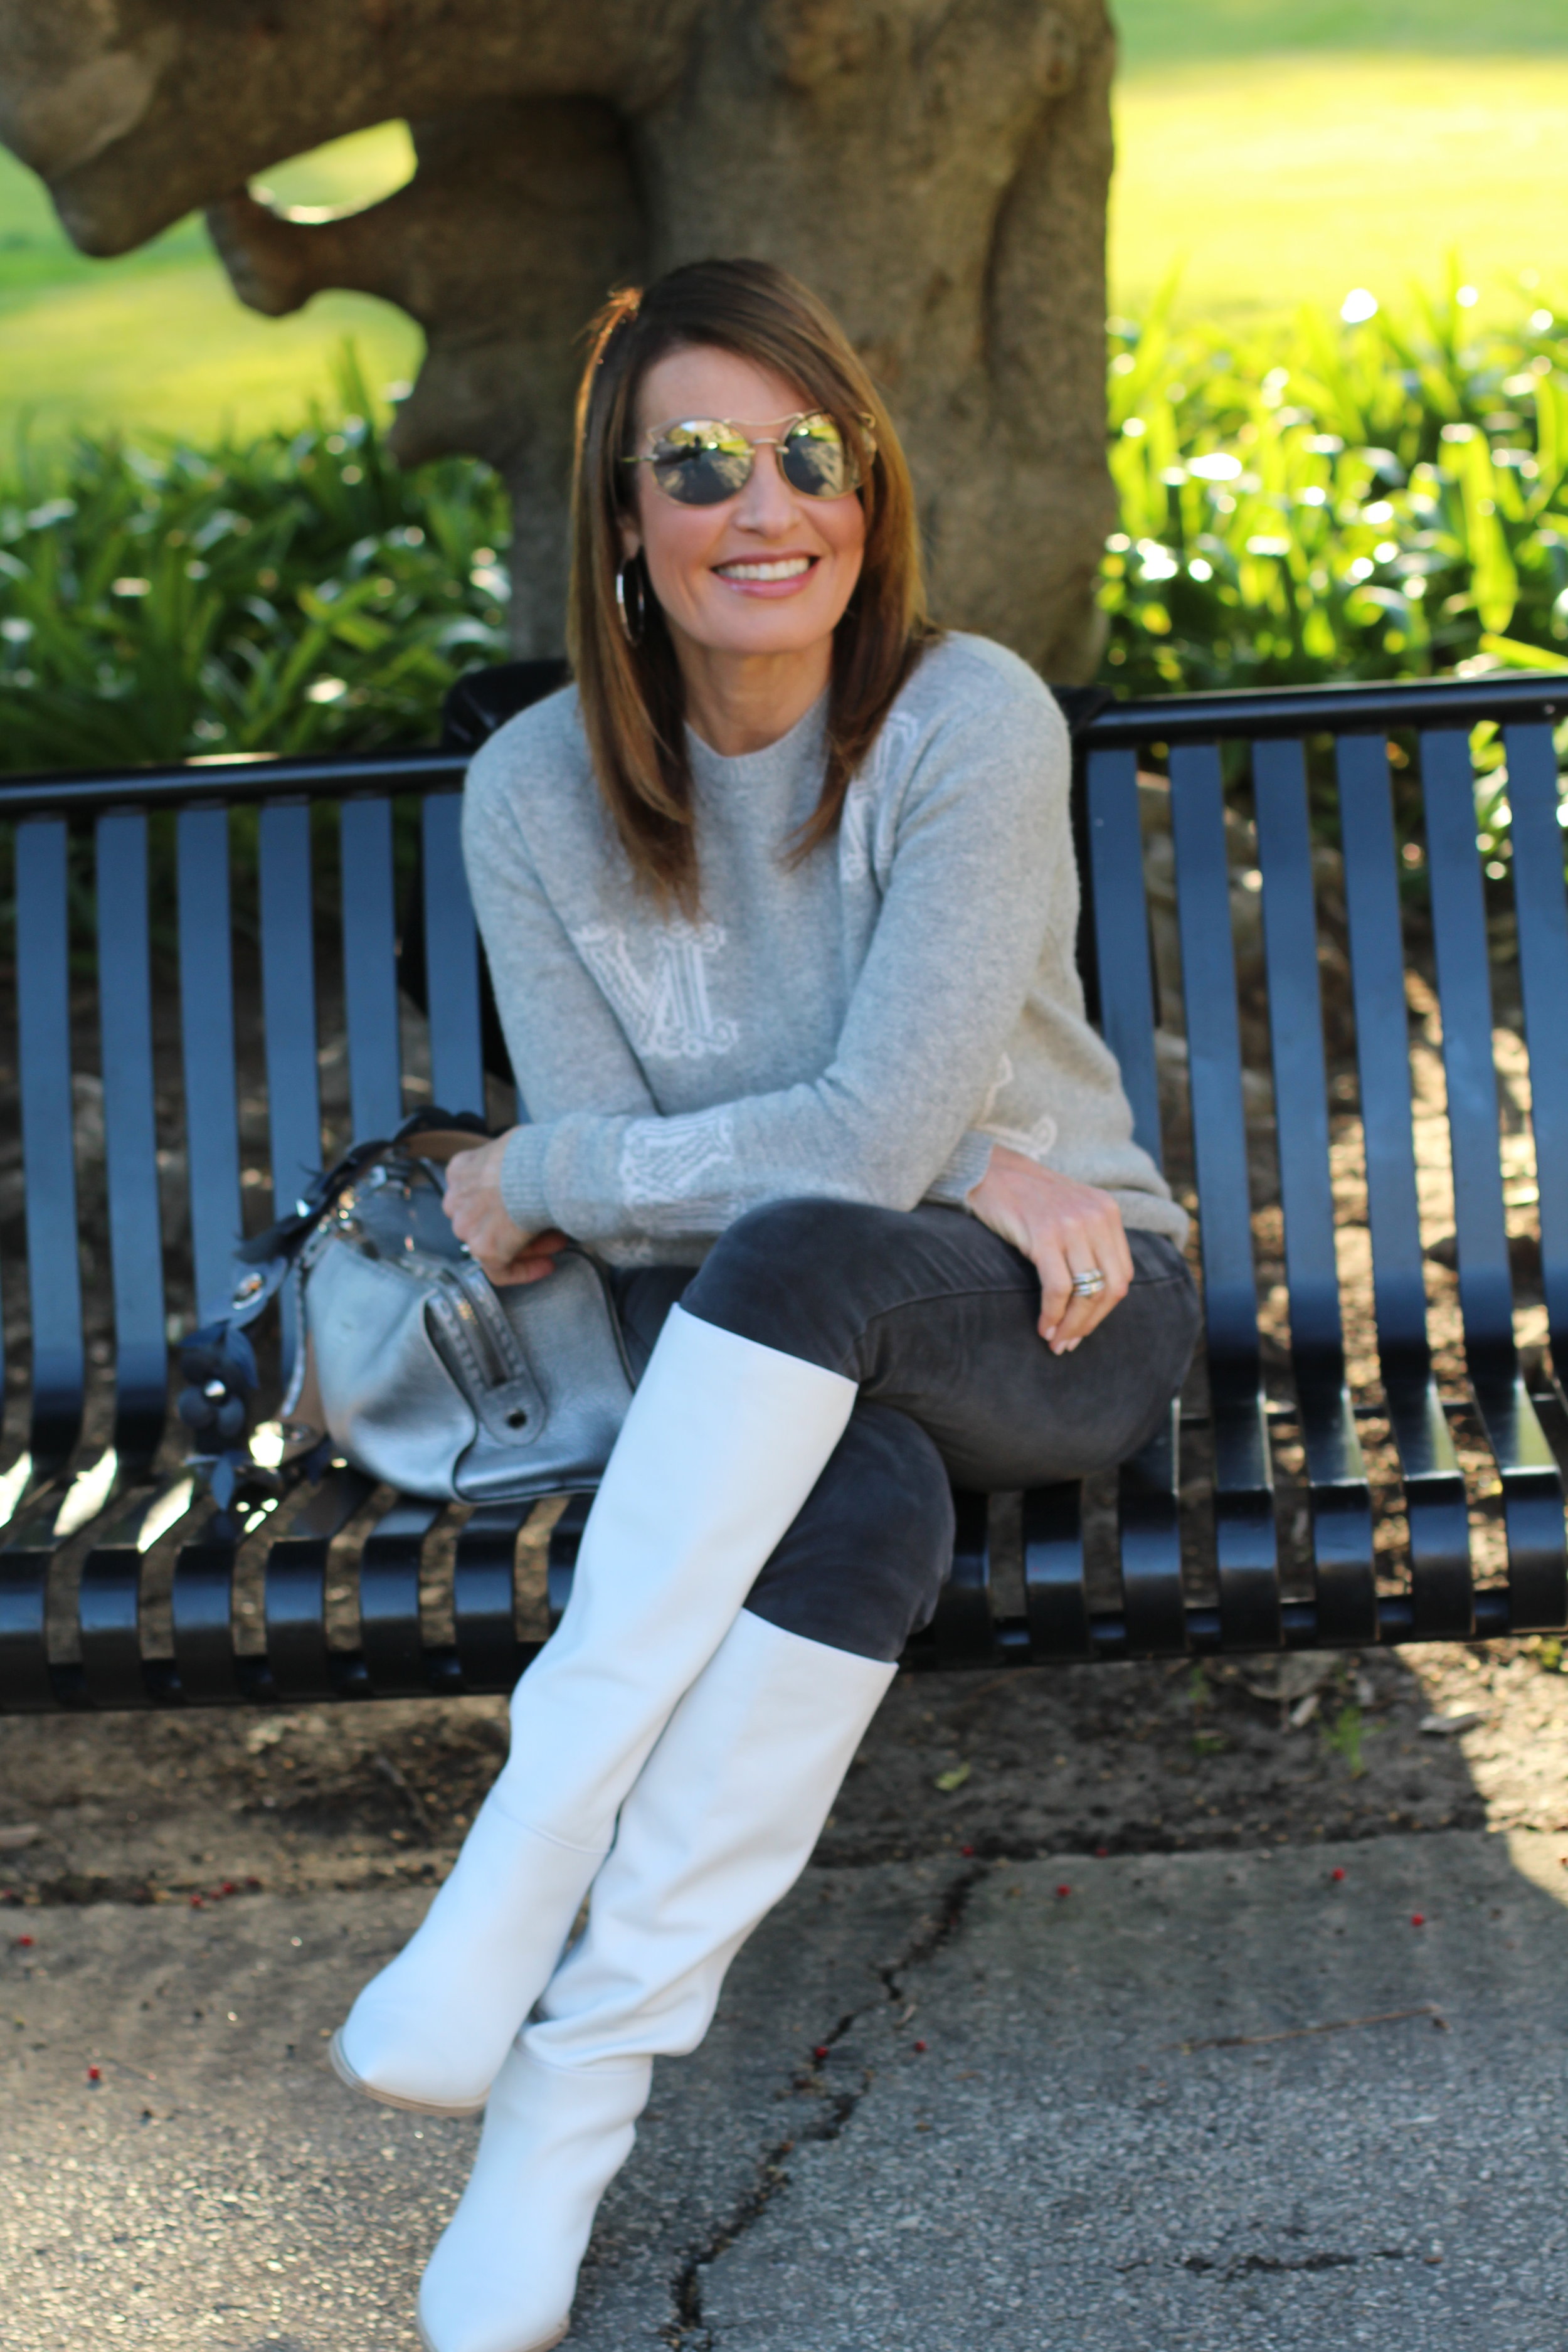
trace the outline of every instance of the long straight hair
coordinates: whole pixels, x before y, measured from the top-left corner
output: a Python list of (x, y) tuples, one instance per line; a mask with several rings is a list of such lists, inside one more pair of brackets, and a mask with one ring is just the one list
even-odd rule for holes
[(691, 774), (686, 751), (683, 685), (674, 644), (639, 556), (632, 599), (640, 586), (643, 620), (636, 643), (629, 640), (616, 598), (623, 523), (632, 513), (634, 468), (620, 462), (632, 452), (637, 397), (647, 370), (674, 350), (712, 346), (769, 369), (797, 387), (805, 408), (823, 410), (837, 418), (859, 472), (866, 528), (860, 578), (834, 636), (823, 789), (816, 809), (792, 843), (791, 857), (803, 859), (837, 828), (848, 787), (922, 648), (936, 634), (926, 614), (911, 480), (890, 416), (843, 331), (819, 300), (789, 274), (769, 263), (738, 258), (686, 265), (643, 289), (618, 290), (594, 320), (577, 405), (568, 643), (586, 736), (601, 791), (636, 877), (665, 905), (695, 911), (700, 882)]

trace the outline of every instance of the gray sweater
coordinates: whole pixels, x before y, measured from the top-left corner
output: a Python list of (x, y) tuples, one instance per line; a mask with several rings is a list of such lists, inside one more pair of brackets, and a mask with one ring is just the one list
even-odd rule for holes
[(823, 777), (825, 703), (761, 752), (721, 758), (689, 732), (702, 892), (698, 919), (662, 915), (631, 874), (596, 788), (572, 688), (525, 711), (497, 732), (472, 761), (463, 809), (466, 865), (516, 1078), (530, 1121), (508, 1143), (501, 1184), (508, 1213), (526, 1230), (556, 1225), (616, 1263), (698, 1262), (723, 1228), (753, 1204), (811, 1194), (907, 1208), (927, 1199), (962, 1205), (999, 1140), (1116, 1196), (1126, 1223), (1184, 1239), (1187, 1219), (1138, 1145), (1113, 1056), (1087, 1022), (1073, 954), (1079, 894), (1069, 824), (1068, 737), (1056, 703), (1031, 669), (994, 642), (953, 634), (926, 651), (849, 792), (839, 832), (795, 868), (784, 862), (785, 843), (816, 805)]

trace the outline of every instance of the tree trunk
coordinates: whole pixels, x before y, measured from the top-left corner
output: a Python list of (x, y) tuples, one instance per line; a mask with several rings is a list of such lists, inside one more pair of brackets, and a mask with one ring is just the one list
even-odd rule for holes
[[(515, 505), (513, 629), (520, 653), (558, 652), (562, 643), (573, 387), (583, 325), (609, 287), (712, 254), (764, 256), (795, 271), (834, 307), (886, 393), (916, 473), (938, 618), (1000, 638), (1058, 680), (1087, 677), (1099, 656), (1093, 580), (1113, 506), (1104, 457), (1103, 257), (1113, 43), (1103, 0), (241, 0), (219, 15), (168, 0), (139, 0), (134, 36), (120, 29), (115, 0), (0, 0), (0, 135), (48, 180), (66, 226), (86, 251), (122, 252), (200, 203), (241, 299), (277, 315), (331, 286), (368, 290), (403, 306), (426, 331), (428, 355), (393, 436), (405, 463), (456, 450), (482, 455), (503, 473)], [(411, 121), (419, 168), (406, 189), (344, 219), (295, 219), (249, 194), (249, 177), (327, 139), (399, 115)]]

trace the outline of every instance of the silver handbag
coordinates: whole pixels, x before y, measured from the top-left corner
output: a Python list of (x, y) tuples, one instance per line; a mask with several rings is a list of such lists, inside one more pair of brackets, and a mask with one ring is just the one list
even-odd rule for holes
[(358, 1146), (300, 1202), (296, 1215), (245, 1248), (247, 1256), (266, 1259), (267, 1271), (247, 1274), (237, 1287), (230, 1324), (194, 1335), (200, 1363), (186, 1344), (187, 1374), (201, 1384), (183, 1397), (214, 1423), (225, 1402), (214, 1391), (235, 1387), (226, 1358), (250, 1354), (242, 1329), (287, 1283), (292, 1292), (300, 1338), (293, 1379), (279, 1408), (285, 1462), (326, 1448), (375, 1479), (421, 1497), (477, 1503), (529, 1499), (596, 1486), (629, 1405), (633, 1384), (605, 1268), (583, 1249), (568, 1245), (544, 1279), (497, 1288), (455, 1236), (442, 1205), (444, 1161), (484, 1138), (467, 1124), (426, 1112), (388, 1142)]

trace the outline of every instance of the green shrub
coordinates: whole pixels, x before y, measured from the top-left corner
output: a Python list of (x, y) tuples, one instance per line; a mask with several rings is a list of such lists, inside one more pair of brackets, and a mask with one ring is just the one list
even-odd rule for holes
[(0, 767), (15, 772), (107, 767), (203, 754), (350, 751), (431, 740), (446, 688), (463, 669), (505, 654), (507, 502), (496, 476), (474, 461), (450, 460), (404, 474), (390, 460), (351, 353), (340, 367), (341, 416), (314, 413), (303, 430), (199, 450), (178, 445), (150, 452), (110, 440), (80, 439), (65, 459), (30, 464), (26, 450), (0, 486)]
[(1414, 323), (1379, 314), (1354, 325), (1303, 310), (1291, 329), (1244, 341), (1212, 329), (1171, 331), (1166, 299), (1142, 325), (1113, 320), (1110, 367), (1111, 461), (1122, 521), (1108, 546), (1101, 598), (1110, 620), (1105, 676), (1123, 694), (1426, 675), (1472, 665), (1568, 665), (1568, 328), (1539, 307), (1514, 331), (1476, 330), (1456, 283), (1440, 302), (1419, 299)]
[[(1539, 308), (1514, 330), (1476, 329), (1458, 284), (1404, 323), (1381, 314), (1352, 326), (1304, 310), (1292, 327), (1244, 339), (1210, 329), (1172, 331), (1164, 301), (1140, 325), (1112, 321), (1110, 420), (1122, 526), (1108, 545), (1101, 593), (1109, 631), (1103, 676), (1121, 693), (1426, 674), (1479, 664), (1568, 665), (1568, 328)], [(338, 418), (316, 411), (301, 432), (197, 450), (82, 439), (64, 460), (18, 459), (0, 482), (0, 769), (107, 767), (205, 753), (365, 750), (432, 739), (444, 690), (465, 667), (504, 656), (506, 501), (497, 477), (479, 463), (453, 459), (404, 475), (390, 461), (351, 353), (342, 357)]]

